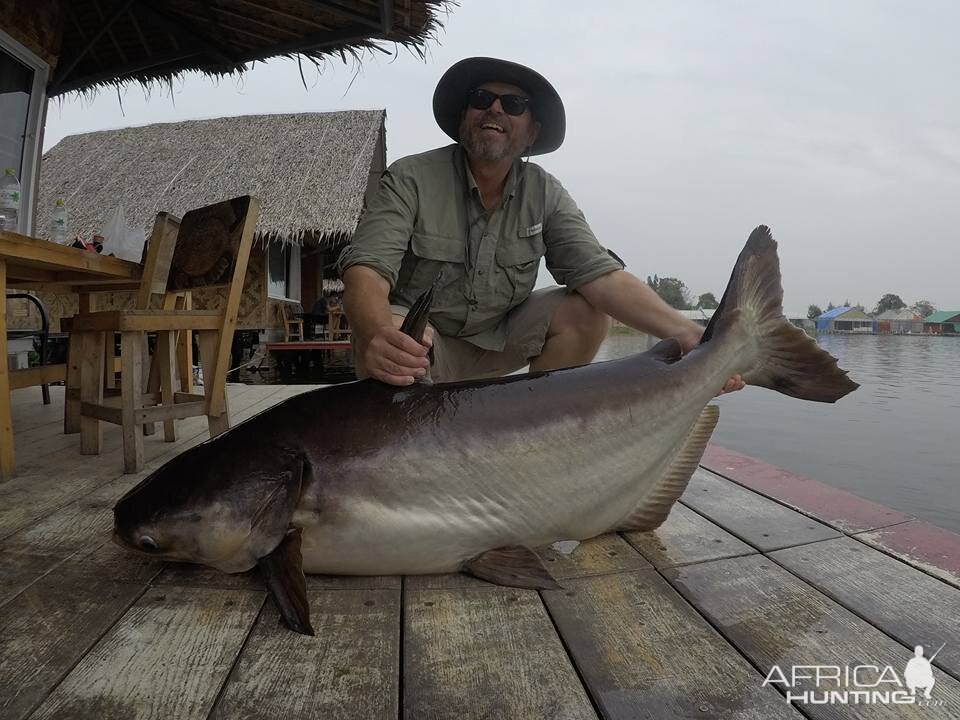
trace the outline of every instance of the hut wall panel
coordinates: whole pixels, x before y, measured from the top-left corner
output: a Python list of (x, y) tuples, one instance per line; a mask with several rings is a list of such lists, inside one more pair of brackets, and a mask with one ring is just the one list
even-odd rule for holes
[(61, 0), (0, 0), (0, 17), (4, 18), (3, 30), (51, 66), (55, 65), (60, 51), (64, 21), (63, 6)]

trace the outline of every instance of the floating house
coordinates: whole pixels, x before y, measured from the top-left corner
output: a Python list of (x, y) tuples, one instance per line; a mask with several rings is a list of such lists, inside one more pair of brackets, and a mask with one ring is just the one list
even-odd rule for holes
[[(300, 303), (307, 309), (337, 281), (331, 267), (341, 247), (351, 239), (367, 195), (373, 192), (386, 164), (384, 110), (245, 116), (162, 124), (69, 136), (43, 156), (38, 208), (37, 236), (44, 237), (56, 199), (65, 198), (69, 213), (69, 232), (89, 239), (104, 228), (117, 207), (121, 206), (128, 223), (148, 234), (159, 210), (182, 216), (189, 209), (248, 193), (260, 199), (262, 208), (256, 231), (257, 244), (250, 258), (237, 328), (265, 333), (265, 339), (273, 339), (280, 331), (280, 303)], [(40, 293), (53, 322), (76, 313), (76, 296)], [(222, 289), (194, 293), (194, 308), (215, 310), (223, 300)], [(131, 294), (114, 293), (103, 300), (112, 306), (99, 309), (123, 309), (134, 302)]]
[(863, 333), (874, 333), (874, 322), (872, 318), (860, 309), (847, 306), (842, 306), (823, 313), (816, 319), (816, 327), (818, 332)]
[(938, 311), (923, 319), (923, 328), (926, 333), (939, 335), (960, 333), (960, 310), (952, 310), (948, 311)]
[(876, 332), (880, 334), (922, 334), (924, 330), (923, 318), (916, 312), (907, 308), (896, 310), (888, 310), (875, 317)]

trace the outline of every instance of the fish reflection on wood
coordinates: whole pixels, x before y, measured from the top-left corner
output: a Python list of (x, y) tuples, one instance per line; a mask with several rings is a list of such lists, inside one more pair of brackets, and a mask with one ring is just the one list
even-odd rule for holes
[[(299, 632), (312, 634), (303, 573), (379, 575), (467, 572), (496, 583), (531, 588), (558, 587), (532, 549), (563, 539), (587, 539), (613, 530), (650, 530), (660, 525), (685, 489), (718, 419), (718, 408), (708, 404), (729, 377), (740, 373), (745, 382), (811, 401), (834, 402), (858, 387), (816, 342), (783, 318), (779, 263), (769, 228), (756, 228), (739, 257), (722, 300), (698, 346), (682, 358), (677, 341), (668, 338), (644, 354), (576, 368), (487, 380), (396, 387), (370, 380), (324, 388), (296, 396), (179, 455), (138, 484), (116, 504), (114, 538), (123, 546), (160, 558), (204, 564), (232, 574), (259, 565), (287, 625)], [(406, 327), (422, 333), (428, 306), (424, 301), (410, 314)]]

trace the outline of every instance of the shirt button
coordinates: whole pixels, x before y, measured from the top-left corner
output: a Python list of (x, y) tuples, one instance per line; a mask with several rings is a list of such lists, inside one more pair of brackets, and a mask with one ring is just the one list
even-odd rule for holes
[(481, 276), (484, 274), (484, 270), (480, 269), (479, 271), (478, 269), (478, 275), (482, 275)]

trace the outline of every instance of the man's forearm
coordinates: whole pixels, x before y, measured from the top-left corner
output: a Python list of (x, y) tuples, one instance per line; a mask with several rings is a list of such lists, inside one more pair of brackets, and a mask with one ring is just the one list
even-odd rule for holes
[(392, 327), (392, 315), (389, 303), (390, 284), (378, 272), (366, 266), (354, 265), (344, 272), (344, 308), (355, 336), (362, 342), (368, 341), (380, 327)]
[(577, 291), (595, 308), (633, 328), (660, 338), (677, 337), (688, 351), (692, 346), (694, 337), (698, 338), (703, 329), (667, 304), (644, 282), (632, 274), (621, 269), (604, 275), (579, 287)]

